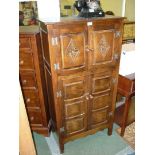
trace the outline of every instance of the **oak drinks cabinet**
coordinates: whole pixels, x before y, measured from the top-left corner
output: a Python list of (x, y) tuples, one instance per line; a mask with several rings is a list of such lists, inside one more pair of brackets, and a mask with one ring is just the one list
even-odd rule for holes
[(89, 19), (75, 18), (63, 18), (59, 21), (51, 22), (40, 21), (40, 30), (43, 54), (46, 87), (49, 101), (52, 106), (52, 111), (53, 125), (58, 135), (61, 153), (64, 151), (64, 144), (68, 141), (88, 135), (104, 129), (108, 127), (108, 134), (112, 135), (112, 130), (116, 97), (120, 56), (122, 41), (122, 34), (123, 18), (119, 17), (105, 17), (103, 18), (95, 18)]

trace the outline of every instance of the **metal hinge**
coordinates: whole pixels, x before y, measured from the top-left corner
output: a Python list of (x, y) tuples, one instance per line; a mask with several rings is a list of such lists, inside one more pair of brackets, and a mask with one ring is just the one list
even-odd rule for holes
[(118, 54), (114, 54), (113, 59), (117, 61), (119, 59), (119, 55)]
[(61, 129), (60, 127), (60, 132), (64, 132), (65, 130), (63, 126)]
[(121, 36), (121, 32), (119, 31), (115, 31), (115, 38), (119, 38)]
[(59, 70), (60, 69), (59, 64), (60, 63), (56, 63), (55, 65), (54, 63), (54, 68), (55, 70)]
[(56, 96), (57, 94), (57, 98), (62, 96), (62, 94), (61, 90), (59, 91), (57, 91)]
[(51, 40), (53, 46), (56, 45), (58, 45), (58, 37), (53, 37)]
[(113, 114), (113, 112), (111, 112), (110, 111), (109, 116), (112, 116)]
[(116, 83), (116, 78), (112, 78), (112, 83), (116, 84), (114, 83)]

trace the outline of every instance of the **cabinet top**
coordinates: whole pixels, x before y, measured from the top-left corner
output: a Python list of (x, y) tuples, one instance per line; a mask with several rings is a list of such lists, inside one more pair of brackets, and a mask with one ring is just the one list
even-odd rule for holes
[(39, 32), (39, 26), (19, 26), (19, 33), (22, 34), (35, 34)]
[(39, 18), (40, 22), (44, 22), (46, 25), (53, 24), (68, 23), (83, 22), (89, 22), (98, 21), (103, 20), (101, 21), (106, 20), (110, 20), (115, 19), (113, 20), (122, 19), (123, 21), (124, 17), (115, 16), (107, 15), (104, 17), (94, 17), (90, 18), (76, 17), (78, 16), (72, 17), (62, 17), (59, 19), (40, 19)]

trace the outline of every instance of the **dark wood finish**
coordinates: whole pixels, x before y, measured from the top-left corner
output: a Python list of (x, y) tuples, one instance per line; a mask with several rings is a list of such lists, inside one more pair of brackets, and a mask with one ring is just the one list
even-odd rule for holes
[(121, 134), (119, 135), (123, 136), (125, 131), (126, 126), (130, 124), (135, 121), (135, 107), (134, 100), (132, 98), (135, 94), (135, 73), (125, 76), (119, 75), (118, 84), (118, 94), (122, 94), (121, 95), (126, 97), (125, 102), (125, 104), (117, 108), (115, 112), (115, 122), (119, 125), (121, 126)]
[(19, 67), (20, 81), (22, 88), (23, 95), (30, 124), (32, 130), (37, 132), (45, 136), (48, 136), (50, 132), (51, 128), (52, 117), (49, 110), (51, 110), (50, 105), (48, 103), (46, 90), (45, 77), (43, 65), (43, 59), (42, 57), (41, 42), (39, 30), (39, 27), (35, 26), (26, 27), (24, 26), (25, 27), (20, 27), (19, 32)]
[(56, 130), (59, 137), (60, 151), (64, 152), (64, 143), (96, 132), (105, 128), (108, 128), (108, 134), (112, 135), (112, 130), (114, 115), (117, 87), (120, 56), (121, 51), (122, 37), (123, 18), (116, 17), (96, 18), (88, 19), (76, 18), (71, 19), (65, 18), (55, 22), (40, 22), (41, 33), (45, 71), (48, 70), (48, 78), (46, 75), (46, 81), (51, 93), (48, 93), (50, 99), (54, 101), (54, 110), (56, 121)]
[[(128, 115), (126, 123), (126, 127), (127, 126), (134, 122), (135, 120), (135, 100), (134, 96), (132, 96), (130, 102), (132, 102), (128, 104), (130, 104), (129, 108)], [(125, 104), (123, 104), (123, 105), (119, 107), (115, 110), (116, 116), (116, 118), (115, 119), (118, 125), (122, 126), (122, 120), (124, 112)]]

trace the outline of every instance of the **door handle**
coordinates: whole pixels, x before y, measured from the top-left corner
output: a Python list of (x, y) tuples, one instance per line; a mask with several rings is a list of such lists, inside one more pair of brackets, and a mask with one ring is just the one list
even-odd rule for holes
[(86, 100), (89, 100), (89, 96), (86, 96)]
[(90, 99), (93, 99), (93, 96), (91, 95), (89, 95)]
[(93, 52), (95, 50), (93, 48), (89, 48), (88, 44), (87, 46), (86, 44), (85, 49), (87, 52)]

